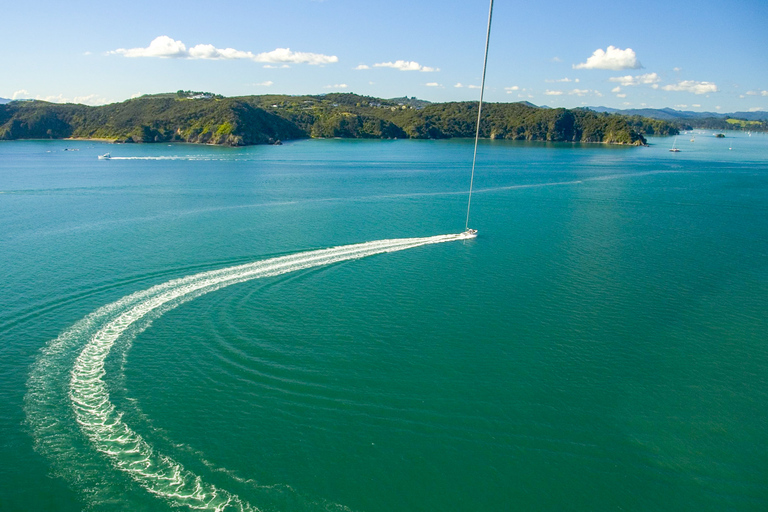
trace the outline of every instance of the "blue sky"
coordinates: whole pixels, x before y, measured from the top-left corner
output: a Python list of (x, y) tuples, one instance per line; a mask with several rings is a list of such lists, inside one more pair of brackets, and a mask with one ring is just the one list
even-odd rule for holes
[[(478, 99), (488, 7), (487, 0), (401, 1), (308, 0), (203, 2), (165, 2), (27, 1), (8, 0), (0, 8), (4, 47), (0, 57), (0, 98), (30, 98), (97, 104), (121, 101), (137, 95), (186, 89), (211, 91), (227, 96), (261, 94), (315, 94), (342, 91), (387, 98), (408, 95), (432, 101), (474, 100)], [(550, 0), (546, 2), (495, 1), (485, 99), (498, 102), (527, 101), (540, 105), (572, 107), (603, 105), (618, 108), (669, 107), (687, 110), (729, 112), (768, 109), (768, 0), (632, 1), (599, 2)]]

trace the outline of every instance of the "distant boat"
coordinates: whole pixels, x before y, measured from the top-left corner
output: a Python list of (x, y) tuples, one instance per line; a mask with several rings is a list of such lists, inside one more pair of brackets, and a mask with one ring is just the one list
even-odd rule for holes
[(695, 142), (695, 135), (691, 138), (690, 142)]
[(680, 149), (676, 148), (676, 141), (677, 137), (676, 136), (673, 143), (673, 147), (668, 151), (673, 152), (680, 152)]
[(98, 159), (101, 160), (107, 160), (111, 159), (111, 157), (110, 153), (105, 153), (107, 154), (99, 155), (98, 154)]

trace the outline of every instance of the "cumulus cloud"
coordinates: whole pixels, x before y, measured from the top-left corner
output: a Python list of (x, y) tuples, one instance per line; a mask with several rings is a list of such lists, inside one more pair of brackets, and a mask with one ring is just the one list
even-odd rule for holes
[(243, 59), (261, 63), (288, 63), (318, 65), (338, 62), (338, 57), (314, 53), (292, 51), (288, 48), (278, 48), (269, 52), (255, 54), (249, 51), (238, 50), (231, 48), (220, 49), (208, 44), (199, 44), (188, 49), (182, 41), (175, 40), (165, 35), (155, 38), (147, 48), (118, 49), (108, 53), (115, 54), (131, 58), (145, 57), (216, 60), (234, 60)]
[(273, 85), (273, 81), (263, 81), (265, 82), (256, 83), (252, 84), (255, 86), (259, 86), (268, 87)]
[(463, 84), (459, 82), (454, 85), (455, 88), (463, 88), (464, 86)]
[(758, 91), (760, 90), (750, 90), (752, 91), (747, 91), (746, 94), (752, 96), (757, 96), (759, 95), (764, 96), (768, 96), (768, 90)]
[(376, 63), (372, 66), (377, 67), (390, 68), (397, 69), (401, 71), (411, 71), (430, 72), (434, 72), (439, 71), (439, 68), (435, 68), (421, 65), (417, 62), (413, 61), (398, 60), (394, 62), (388, 62)]
[(627, 94), (623, 93), (620, 93), (616, 94), (616, 97), (621, 98), (626, 98), (627, 96)]
[(436, 82), (429, 82), (431, 83), (426, 83), (425, 86), (430, 87), (442, 87), (441, 84), (440, 84)]
[(546, 84), (547, 83), (567, 83), (572, 82), (579, 83), (580, 79), (577, 78), (572, 80), (572, 79), (566, 77), (564, 78), (555, 80), (549, 79), (545, 79)]
[(690, 92), (696, 94), (705, 94), (718, 92), (717, 86), (711, 82), (704, 82), (689, 80), (683, 81), (676, 84), (672, 84), (661, 87), (663, 90), (670, 91)]
[(751, 112), (758, 112), (763, 110), (763, 108), (761, 107), (753, 107), (748, 110)]
[[(95, 94), (81, 96), (67, 97), (62, 94), (50, 95), (45, 96), (39, 95), (35, 95), (34, 99), (54, 103), (70, 103), (90, 105), (103, 105), (109, 103), (113, 103), (114, 101)], [(11, 99), (31, 99), (31, 96), (29, 92), (25, 90), (15, 91)]]
[(580, 89), (576, 88), (568, 92), (569, 95), (576, 95), (581, 97), (591, 92), (589, 89)]
[(622, 50), (613, 46), (608, 46), (607, 50), (597, 49), (587, 61), (573, 66), (574, 69), (601, 69), (610, 70), (639, 69), (643, 67), (637, 59), (635, 52), (630, 48)]
[(370, 69), (370, 66), (363, 64), (361, 64), (354, 68), (356, 70), (366, 70)]
[(621, 92), (621, 88), (620, 86), (616, 86), (615, 88), (610, 91), (614, 93), (619, 93)]
[(330, 89), (345, 89), (349, 86), (348, 85), (343, 83), (341, 84), (327, 85), (323, 88)]
[(546, 95), (553, 96), (558, 96), (564, 94), (563, 91), (555, 90), (546, 90), (544, 94)]
[(609, 78), (609, 82), (617, 82), (624, 86), (651, 85), (660, 82), (660, 78), (657, 73), (649, 73), (645, 74), (632, 76), (633, 75), (629, 75), (618, 77), (613, 77)]
[(505, 87), (504, 89), (509, 92), (516, 91), (520, 89), (519, 86), (512, 86), (510, 87)]

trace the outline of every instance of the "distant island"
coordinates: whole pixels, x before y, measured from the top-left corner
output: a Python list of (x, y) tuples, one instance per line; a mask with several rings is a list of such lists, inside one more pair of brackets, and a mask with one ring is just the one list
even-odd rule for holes
[(711, 112), (680, 111), (669, 108), (657, 109), (646, 108), (642, 109), (616, 109), (605, 107), (590, 107), (591, 110), (628, 116), (638, 116), (667, 121), (676, 125), (683, 130), (697, 129), (720, 130), (768, 131), (768, 111), (737, 112), (728, 114)]
[[(118, 103), (95, 107), (77, 104), (57, 104), (40, 101), (15, 101), (0, 105), (0, 140), (77, 138), (142, 143), (171, 141), (241, 146), (308, 138), (397, 138), (438, 139), (474, 136), (478, 102), (431, 103), (413, 98), (383, 99), (347, 93), (297, 96), (273, 95), (226, 97), (207, 92), (179, 91), (175, 93), (148, 95)], [(640, 116), (598, 112), (588, 109), (545, 108), (523, 102), (519, 103), (489, 103), (484, 105), (481, 137), (494, 139), (646, 145), (645, 135), (673, 135), (678, 133), (678, 125), (669, 121)]]

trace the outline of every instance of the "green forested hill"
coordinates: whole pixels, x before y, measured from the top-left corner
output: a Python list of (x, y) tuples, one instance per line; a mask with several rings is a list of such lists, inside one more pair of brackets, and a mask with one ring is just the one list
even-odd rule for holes
[[(179, 141), (234, 145), (248, 145), (311, 137), (382, 138), (445, 138), (474, 136), (478, 102), (427, 103), (401, 99), (389, 100), (351, 94), (333, 94), (314, 96), (269, 95), (225, 98), (208, 93), (194, 94), (186, 90), (178, 93), (146, 96), (119, 103), (96, 107), (35, 101), (13, 102), (0, 106), (0, 139), (57, 138), (97, 138), (127, 142)], [(539, 108), (523, 103), (490, 103), (485, 105), (481, 131), (482, 137), (527, 140), (645, 144), (642, 133), (657, 134), (676, 133), (676, 128), (668, 123), (636, 117), (631, 118), (579, 109), (572, 110)]]

